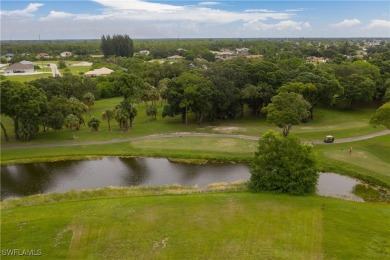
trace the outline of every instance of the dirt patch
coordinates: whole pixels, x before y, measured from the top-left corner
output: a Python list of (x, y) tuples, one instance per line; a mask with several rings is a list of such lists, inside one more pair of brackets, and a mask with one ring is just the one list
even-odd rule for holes
[(244, 129), (240, 127), (225, 126), (221, 126), (219, 127), (215, 127), (211, 129), (215, 132), (226, 134), (230, 134), (233, 133), (242, 132)]

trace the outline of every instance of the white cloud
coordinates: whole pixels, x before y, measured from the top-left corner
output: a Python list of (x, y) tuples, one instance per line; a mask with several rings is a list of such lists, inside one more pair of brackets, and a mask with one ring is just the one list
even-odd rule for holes
[(37, 3), (31, 3), (24, 9), (20, 10), (6, 11), (2, 11), (0, 12), (2, 16), (17, 16), (28, 17), (32, 17), (34, 12), (36, 12), (37, 11), (39, 7), (43, 6), (45, 4)]
[(161, 12), (182, 10), (184, 8), (180, 6), (156, 3), (152, 3), (140, 0), (114, 0), (116, 1), (108, 0), (93, 0), (93, 1), (110, 8), (118, 10), (143, 10), (153, 12), (157, 12), (157, 13)]
[(244, 27), (253, 29), (258, 31), (279, 30), (277, 31), (289, 30), (289, 31), (293, 30), (297, 31), (301, 31), (305, 29), (310, 29), (311, 27), (309, 23), (307, 22), (298, 22), (290, 20), (285, 20), (274, 24), (266, 23), (263, 22), (258, 20), (253, 20), (244, 24)]
[(93, 0), (105, 6), (105, 9), (99, 14), (94, 15), (88, 14), (76, 14), (72, 15), (68, 13), (64, 13), (53, 11), (46, 17), (40, 18), (43, 20), (57, 19), (61, 14), (63, 18), (71, 18), (75, 20), (110, 20), (154, 22), (175, 22), (179, 23), (186, 22), (195, 22), (209, 25), (216, 24), (224, 24), (236, 22), (247, 22), (254, 19), (263, 20), (272, 19), (279, 20), (283, 20), (291, 18), (293, 14), (282, 12), (271, 12), (271, 11), (259, 13), (257, 12), (251, 13), (233, 12), (197, 6), (177, 6), (164, 4), (152, 3), (137, 0), (123, 1)]
[(243, 12), (248, 13), (272, 13), (276, 12), (276, 11), (265, 9), (248, 9)]
[[(307, 36), (307, 30), (311, 28), (309, 23), (304, 21), (300, 22), (291, 20), (297, 14), (290, 12), (281, 12), (264, 9), (255, 9), (244, 11), (230, 11), (213, 8), (211, 4), (216, 2), (203, 2), (195, 6), (178, 6), (171, 4), (164, 4), (148, 2), (140, 0), (92, 0), (95, 2), (101, 4), (100, 13), (93, 14), (89, 13), (80, 14), (65, 12), (61, 10), (54, 10), (45, 16), (35, 20), (30, 20), (27, 25), (24, 19), (19, 19), (13, 23), (17, 22), (23, 24), (17, 33), (8, 25), (1, 33), (3, 39), (16, 39), (15, 35), (21, 39), (30, 39), (40, 35), (49, 38), (98, 38), (103, 34), (128, 34), (135, 38), (158, 38), (171, 37), (175, 38), (220, 37), (250, 37), (259, 36), (259, 32), (264, 32), (264, 35), (275, 36), (289, 35), (293, 37), (298, 31), (301, 36)], [(3, 25), (12, 24), (11, 19), (1, 17)], [(29, 6), (24, 13), (34, 11), (34, 5)], [(38, 4), (35, 8), (42, 6)]]
[(386, 29), (386, 27), (389, 31), (390, 33), (390, 20), (374, 20), (365, 28), (370, 29), (378, 28), (382, 28)]
[(218, 5), (221, 3), (217, 2), (201, 2), (197, 4), (200, 6), (213, 6)]
[(303, 8), (298, 8), (294, 9), (286, 9), (285, 12), (300, 12), (306, 10)]
[(344, 19), (344, 20), (338, 23), (333, 24), (330, 26), (337, 28), (351, 27), (352, 26), (361, 24), (361, 22), (357, 19)]
[(62, 19), (75, 17), (75, 15), (70, 13), (63, 12), (51, 11), (49, 15), (47, 17), (43, 17), (39, 19), (40, 21), (44, 21), (56, 19)]

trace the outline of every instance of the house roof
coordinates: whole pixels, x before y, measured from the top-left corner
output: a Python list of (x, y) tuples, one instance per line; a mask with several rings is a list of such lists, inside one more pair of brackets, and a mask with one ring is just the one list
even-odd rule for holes
[(27, 65), (29, 64), (33, 65), (33, 62), (28, 61), (24, 60), (19, 63)]
[(25, 64), (19, 63), (15, 63), (11, 65), (6, 69), (4, 70), (5, 72), (8, 71), (12, 71), (16, 70), (20, 71), (25, 70), (29, 70), (34, 69), (34, 65), (32, 64)]
[(103, 67), (99, 69), (95, 69), (91, 71), (85, 73), (85, 75), (96, 76), (103, 75), (107, 75), (112, 73), (113, 71), (113, 70)]

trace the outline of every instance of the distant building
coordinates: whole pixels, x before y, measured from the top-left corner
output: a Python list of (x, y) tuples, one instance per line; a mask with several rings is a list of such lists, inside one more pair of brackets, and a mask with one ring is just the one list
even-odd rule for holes
[(63, 57), (68, 57), (73, 55), (72, 52), (65, 51), (65, 52), (60, 53), (60, 56)]
[(24, 73), (22, 74), (30, 73), (34, 73), (34, 65), (32, 64), (25, 64), (19, 63), (15, 63), (11, 65), (6, 69), (4, 71), (5, 74), (9, 74)]
[(249, 49), (247, 48), (237, 48), (236, 51), (237, 55), (240, 56), (246, 56), (250, 54), (249, 51)]
[(323, 63), (327, 62), (327, 59), (323, 57), (320, 57), (310, 56), (306, 58), (307, 63), (308, 62), (312, 62)]
[(113, 70), (103, 67), (99, 69), (95, 69), (91, 71), (85, 73), (84, 75), (88, 77), (95, 77), (107, 75), (111, 74), (113, 71)]
[(50, 58), (49, 54), (45, 53), (39, 53), (37, 56), (37, 58)]
[(15, 55), (11, 53), (7, 53), (2, 56), (8, 60), (12, 59), (14, 56)]
[(230, 51), (223, 51), (218, 53), (217, 52), (216, 58), (222, 60), (228, 60), (233, 58), (234, 57), (234, 53)]

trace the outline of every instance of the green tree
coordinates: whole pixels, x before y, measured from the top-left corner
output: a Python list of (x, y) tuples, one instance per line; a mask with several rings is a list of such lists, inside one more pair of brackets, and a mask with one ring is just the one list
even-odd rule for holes
[(297, 125), (305, 118), (309, 117), (309, 110), (310, 104), (299, 94), (293, 92), (289, 93), (285, 92), (282, 92), (272, 98), (270, 104), (262, 109), (262, 112), (265, 112), (267, 115), (267, 121), (271, 122), (275, 124), (279, 127), (283, 129), (283, 135), (287, 136), (293, 125)]
[(8, 141), (9, 141), (9, 139), (6, 129), (1, 121), (0, 120), (0, 124), (3, 134), (4, 132), (5, 140)]
[(110, 35), (105, 36), (104, 34), (101, 38), (101, 44), (100, 46), (103, 53), (105, 57), (112, 55), (123, 57), (133, 57), (134, 53), (134, 51), (133, 40), (127, 35), (116, 35), (114, 34), (111, 38)]
[(64, 123), (66, 127), (72, 130), (73, 138), (74, 139), (76, 138), (75, 134), (75, 130), (78, 130), (80, 127), (80, 122), (78, 117), (72, 114), (70, 114), (65, 118)]
[(114, 116), (114, 114), (113, 110), (107, 109), (102, 113), (102, 118), (103, 120), (107, 120), (108, 125), (109, 129), (109, 131), (111, 131), (110, 122), (111, 120)]
[(63, 126), (65, 117), (72, 112), (68, 105), (68, 99), (62, 96), (55, 96), (51, 98), (52, 99), (48, 102), (47, 109), (41, 114), (40, 119), (40, 123), (41, 123), (43, 127), (43, 131), (46, 131), (47, 128), (50, 128), (54, 130), (61, 130)]
[(344, 82), (344, 93), (342, 98), (346, 103), (348, 108), (352, 108), (351, 107), (353, 103), (364, 103), (372, 101), (375, 94), (375, 85), (374, 81), (367, 77), (356, 74), (351, 74)]
[(370, 120), (370, 124), (374, 126), (381, 125), (383, 125), (389, 129), (390, 129), (390, 102), (388, 102), (384, 104), (379, 108), (376, 111), (372, 116)]
[(93, 116), (92, 116), (88, 122), (88, 128), (89, 126), (92, 130), (93, 131), (98, 131), (99, 129), (100, 124), (100, 120), (97, 118)]
[(259, 83), (259, 84), (255, 86), (251, 84), (247, 84), (242, 91), (242, 98), (243, 100), (248, 106), (256, 116), (258, 116), (261, 108), (263, 105), (268, 104), (274, 93), (273, 88), (269, 85), (266, 83)]
[(82, 102), (80, 102), (77, 98), (73, 98), (73, 97), (68, 100), (68, 108), (71, 114), (75, 115), (78, 119), (79, 117), (79, 125), (86, 123), (84, 121), (83, 114), (87, 112), (88, 107)]
[(251, 169), (251, 177), (249, 183), (249, 188), (253, 191), (273, 191), (279, 193), (285, 193), (297, 195), (309, 194), (315, 192), (318, 177), (317, 160), (315, 156), (311, 145), (301, 143), (298, 137), (292, 136), (283, 137), (277, 133), (272, 131), (268, 131), (260, 139), (257, 151), (254, 158)]
[(174, 116), (181, 113), (184, 122), (188, 125), (188, 113), (191, 111), (195, 113), (197, 121), (197, 123), (201, 123), (203, 119), (210, 111), (212, 107), (211, 100), (212, 86), (211, 82), (204, 77), (195, 73), (184, 72), (178, 77), (173, 79), (168, 86), (168, 106), (164, 106), (163, 116)]
[(89, 110), (91, 106), (95, 105), (94, 104), (95, 98), (93, 94), (89, 92), (88, 92), (84, 94), (82, 98), (84, 104), (87, 105), (88, 109)]
[(1, 113), (10, 117), (11, 117), (14, 123), (14, 127), (15, 135), (18, 140), (26, 141), (31, 139), (34, 133), (38, 132), (41, 113), (46, 109), (47, 103), (47, 99), (43, 92), (32, 86), (16, 82), (6, 80), (1, 83)]
[[(339, 96), (343, 94), (343, 87), (335, 77), (332, 72), (330, 72), (320, 69), (314, 69), (316, 70), (307, 71), (300, 73), (292, 82), (300, 82), (306, 85), (294, 86), (285, 87), (291, 91), (302, 94), (306, 100), (310, 103), (310, 118), (313, 119), (314, 117), (314, 108), (320, 103), (327, 105), (331, 105), (335, 102), (335, 97)], [(308, 84), (314, 84), (312, 85), (307, 85)]]

